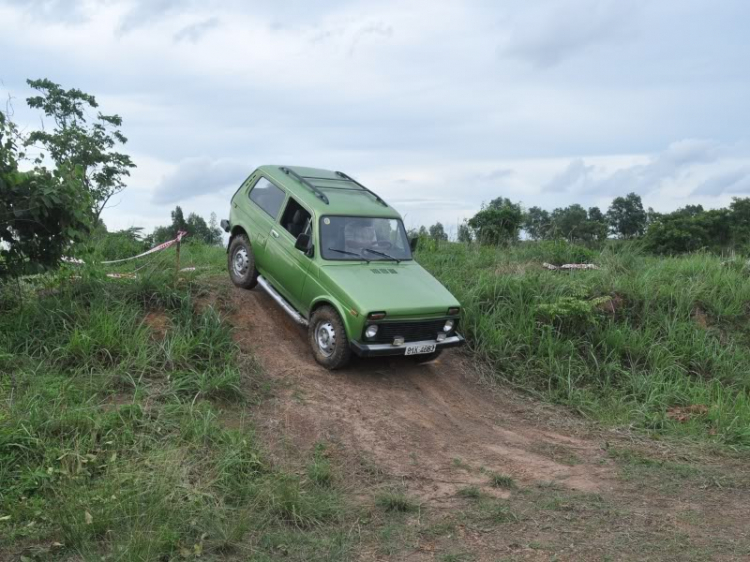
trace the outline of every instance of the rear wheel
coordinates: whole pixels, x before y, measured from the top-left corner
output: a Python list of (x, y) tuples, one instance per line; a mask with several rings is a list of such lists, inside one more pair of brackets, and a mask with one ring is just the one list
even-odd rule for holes
[(329, 306), (322, 306), (313, 313), (308, 329), (308, 339), (315, 358), (318, 363), (330, 370), (339, 369), (347, 364), (351, 356), (351, 352), (343, 323), (336, 310)]
[(254, 255), (249, 241), (246, 235), (241, 234), (234, 237), (229, 247), (228, 256), (228, 268), (230, 277), (233, 283), (237, 286), (246, 289), (253, 289), (257, 284), (258, 271), (255, 266)]

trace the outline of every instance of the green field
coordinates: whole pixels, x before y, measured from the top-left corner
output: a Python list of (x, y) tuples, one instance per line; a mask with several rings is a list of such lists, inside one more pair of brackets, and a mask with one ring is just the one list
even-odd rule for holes
[[(264, 399), (264, 376), (253, 357), (241, 352), (232, 338), (221, 293), (213, 279), (224, 272), (224, 249), (185, 243), (180, 265), (197, 267), (175, 279), (174, 253), (157, 257), (143, 265), (129, 263), (106, 269), (138, 274), (136, 279), (107, 279), (100, 268), (66, 269), (2, 286), (0, 336), (0, 552), (23, 553), (25, 560), (150, 561), (187, 559), (322, 560), (349, 559), (357, 547), (350, 521), (385, 518), (369, 531), (390, 537), (388, 518), (415, 511), (416, 505), (399, 492), (381, 495), (365, 515), (343, 488), (322, 444), (293, 468), (274, 464), (244, 414)], [(462, 329), (469, 341), (466, 352), (499, 383), (517, 387), (608, 425), (631, 427), (655, 437), (710, 442), (739, 449), (750, 445), (748, 310), (750, 283), (744, 261), (699, 254), (676, 258), (648, 258), (628, 245), (613, 246), (599, 253), (561, 243), (523, 244), (507, 249), (444, 243), (436, 247), (424, 243), (416, 258), (454, 292), (463, 305)], [(595, 271), (546, 271), (541, 262), (562, 263), (589, 259), (601, 267)], [(468, 487), (461, 497), (471, 502), (475, 491)], [(507, 476), (495, 485), (513, 488)], [(214, 306), (200, 305), (210, 297)]]
[[(750, 310), (750, 268), (743, 259), (727, 260), (707, 253), (668, 258), (643, 255), (633, 245), (612, 245), (597, 253), (562, 242), (528, 243), (505, 249), (445, 243), (437, 247), (425, 243), (417, 259), (456, 295), (463, 305), (462, 328), (468, 339), (470, 354), (490, 367), (492, 375), (608, 423), (634, 426), (655, 434), (676, 434), (743, 447), (750, 445), (750, 330), (747, 323)], [(542, 262), (567, 263), (589, 260), (600, 266), (600, 270), (548, 271), (541, 267)]]

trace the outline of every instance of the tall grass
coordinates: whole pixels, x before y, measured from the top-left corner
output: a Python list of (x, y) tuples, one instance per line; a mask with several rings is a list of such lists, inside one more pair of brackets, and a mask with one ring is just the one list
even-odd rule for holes
[(348, 550), (348, 537), (339, 526), (344, 514), (342, 500), (336, 488), (273, 466), (249, 427), (231, 428), (221, 423), (221, 410), (247, 401), (244, 379), (256, 371), (240, 369), (239, 354), (228, 325), (214, 307), (194, 305), (200, 283), (156, 272), (124, 280), (107, 279), (101, 270), (88, 268), (41, 279), (44, 285), (18, 293), (7, 292), (0, 317), (0, 552), (30, 559), (149, 561), (210, 558), (219, 555), (271, 557), (280, 543), (298, 559), (344, 556)]
[[(738, 446), (750, 446), (750, 349), (747, 324), (750, 301), (750, 272), (739, 262), (723, 263), (721, 258), (704, 253), (675, 258), (658, 258), (642, 255), (634, 245), (615, 245), (593, 255), (563, 243), (525, 244), (506, 249), (447, 244), (419, 251), (418, 260), (450, 289), (463, 304), (462, 325), (472, 353), (492, 367), (497, 377), (517, 383), (607, 422), (634, 425), (656, 433), (669, 432), (711, 439)], [(600, 271), (546, 271), (540, 263), (578, 261), (582, 256), (600, 265)], [(670, 409), (703, 405), (707, 410), (693, 408), (687, 416), (670, 415)]]

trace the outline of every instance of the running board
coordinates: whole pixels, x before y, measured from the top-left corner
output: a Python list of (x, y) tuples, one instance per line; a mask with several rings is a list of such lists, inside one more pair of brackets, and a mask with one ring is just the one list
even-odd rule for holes
[(263, 278), (260, 274), (257, 279), (258, 283), (273, 300), (277, 302), (287, 314), (299, 324), (304, 326), (308, 326), (308, 321), (303, 317)]

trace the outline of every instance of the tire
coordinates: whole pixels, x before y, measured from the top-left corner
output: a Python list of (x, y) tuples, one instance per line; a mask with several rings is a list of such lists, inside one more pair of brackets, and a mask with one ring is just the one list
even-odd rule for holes
[(323, 306), (314, 311), (310, 321), (308, 331), (308, 338), (315, 360), (327, 369), (332, 370), (344, 367), (350, 361), (351, 353), (344, 325), (337, 311), (329, 306)]
[(444, 349), (437, 349), (433, 352), (428, 354), (414, 355), (409, 358), (416, 364), (425, 364), (433, 361), (437, 359), (442, 353)]
[(251, 245), (246, 235), (241, 234), (235, 236), (232, 240), (229, 247), (227, 264), (230, 277), (234, 285), (241, 288), (248, 289), (254, 288), (257, 284), (258, 272), (255, 266), (254, 256)]

